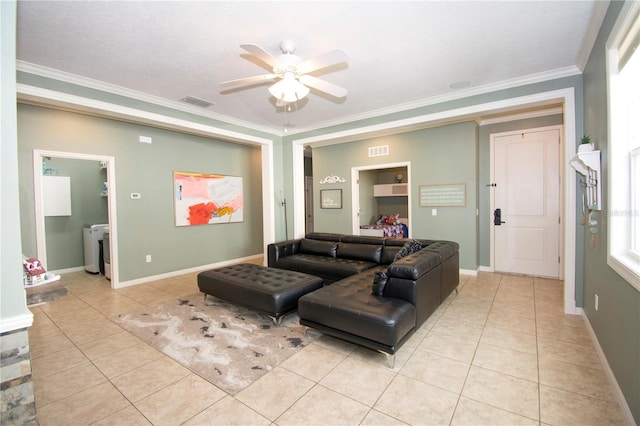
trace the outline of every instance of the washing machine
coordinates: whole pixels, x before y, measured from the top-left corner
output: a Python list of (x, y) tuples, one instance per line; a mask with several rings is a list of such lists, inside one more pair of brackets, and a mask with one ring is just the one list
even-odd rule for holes
[(84, 267), (86, 271), (95, 274), (100, 273), (100, 246), (103, 239), (104, 229), (107, 228), (108, 224), (86, 224), (83, 228), (84, 259), (85, 263)]
[(106, 279), (111, 280), (111, 273), (110, 250), (110, 238), (109, 227), (106, 227), (103, 232), (103, 248), (104, 270), (104, 274)]

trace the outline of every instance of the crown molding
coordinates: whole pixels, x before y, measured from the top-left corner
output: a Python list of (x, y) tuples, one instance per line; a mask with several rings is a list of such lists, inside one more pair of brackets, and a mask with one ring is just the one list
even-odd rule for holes
[(457, 90), (453, 93), (444, 94), (412, 102), (371, 111), (361, 114), (344, 117), (339, 120), (328, 121), (320, 123), (316, 125), (293, 131), (289, 130), (288, 135), (294, 135), (319, 130), (328, 127), (342, 125), (355, 121), (364, 120), (405, 111), (470, 97), (513, 88), (582, 74), (581, 70), (575, 66), (571, 66), (545, 72), (532, 74), (521, 77), (461, 90)]
[(277, 136), (283, 136), (282, 131), (270, 127), (260, 126), (250, 122), (236, 119), (187, 104), (162, 98), (131, 89), (97, 80), (39, 65), (20, 60), (16, 60), (16, 69), (19, 71), (76, 85), (109, 93), (176, 110), (224, 122), (230, 124), (266, 133)]
[(29, 103), (54, 106), (72, 111), (77, 111), (104, 117), (136, 122), (136, 123), (209, 137), (218, 137), (226, 141), (235, 142), (252, 145), (272, 145), (273, 141), (267, 138), (250, 135), (236, 131), (183, 119), (111, 103), (34, 86), (18, 83), (16, 89), (18, 100)]
[(502, 123), (506, 122), (533, 118), (546, 116), (559, 114), (563, 114), (563, 107), (555, 107), (553, 108), (548, 108), (540, 110), (531, 111), (513, 114), (503, 115), (502, 116), (483, 119), (482, 118), (477, 121), (480, 126), (487, 125)]
[(340, 119), (321, 122), (316, 125), (294, 130), (289, 128), (286, 133), (279, 129), (259, 125), (220, 114), (206, 111), (196, 107), (176, 101), (169, 100), (112, 84), (23, 61), (17, 60), (16, 65), (18, 71), (110, 93), (169, 108), (220, 121), (230, 124), (262, 132), (280, 137), (296, 135), (319, 130), (329, 127), (343, 125), (356, 121), (365, 120), (465, 98), (513, 88), (581, 74), (581, 70), (577, 66), (572, 66), (541, 73), (532, 74), (517, 78), (465, 89), (412, 102), (401, 104), (344, 117)]
[(607, 12), (610, 2), (609, 0), (603, 0), (594, 2), (594, 8), (591, 17), (580, 51), (578, 52), (577, 63), (577, 67), (582, 72), (585, 68), (594, 45)]
[[(555, 104), (564, 100), (566, 103), (566, 98), (573, 95), (573, 87), (545, 92), (541, 92), (523, 96), (467, 106), (386, 122), (314, 136), (304, 137), (297, 139), (293, 138), (293, 144), (309, 145), (313, 147), (325, 146), (373, 137), (425, 128), (431, 126), (475, 119), (485, 114), (489, 114), (493, 111), (507, 111), (519, 108), (548, 105), (552, 102)], [(516, 114), (520, 120), (527, 113), (522, 113), (522, 115)], [(554, 108), (548, 108), (549, 112)]]

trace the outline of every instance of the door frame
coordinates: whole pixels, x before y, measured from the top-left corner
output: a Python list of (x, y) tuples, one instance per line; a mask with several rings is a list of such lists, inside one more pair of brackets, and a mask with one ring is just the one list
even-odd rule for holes
[(86, 160), (106, 163), (107, 181), (109, 191), (107, 202), (110, 244), (111, 276), (111, 288), (118, 288), (119, 281), (118, 264), (118, 241), (116, 205), (115, 162), (115, 158), (111, 156), (33, 149), (33, 156), (34, 207), (35, 213), (36, 248), (37, 256), (45, 266), (47, 265), (46, 246), (46, 238), (44, 212), (43, 195), (42, 162), (45, 157), (49, 157), (69, 159)]
[[(552, 130), (558, 130), (560, 140), (558, 145), (559, 167), (558, 171), (560, 178), (559, 198), (558, 202), (561, 225), (558, 228), (558, 249), (560, 258), (559, 269), (559, 279), (564, 280), (564, 270), (565, 254), (564, 250), (565, 244), (563, 228), (562, 224), (565, 224), (565, 217), (566, 213), (564, 208), (565, 202), (564, 184), (565, 178), (565, 165), (563, 159), (563, 149), (565, 144), (563, 134), (563, 125), (548, 126), (510, 131), (490, 134), (490, 178), (493, 183), (495, 172), (494, 166), (495, 146), (495, 139), (500, 137), (517, 135), (525, 133), (538, 132)], [(495, 272), (495, 238), (494, 233), (495, 229), (495, 225), (491, 224), (490, 241), (490, 264), (489, 268), (491, 272)], [(494, 192), (492, 191), (490, 198), (489, 214), (488, 217), (493, 219), (493, 211), (495, 210), (494, 199)]]
[(314, 217), (313, 182), (313, 176), (305, 176), (305, 233), (314, 232)]
[[(359, 215), (360, 210), (359, 181), (359, 175), (360, 171), (373, 170), (382, 170), (402, 167), (406, 167), (407, 171), (407, 182), (408, 188), (411, 188), (411, 161), (403, 162), (380, 164), (353, 167), (351, 170), (352, 194), (352, 233), (355, 235), (359, 235), (360, 224)], [(412, 221), (411, 217), (412, 213), (411, 205), (411, 190), (409, 190), (407, 196), (407, 200), (409, 228), (409, 238), (412, 234)]]

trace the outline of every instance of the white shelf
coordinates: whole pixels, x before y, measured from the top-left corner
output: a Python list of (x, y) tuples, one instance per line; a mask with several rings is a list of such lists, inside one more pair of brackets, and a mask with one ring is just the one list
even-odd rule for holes
[(386, 184), (374, 185), (374, 197), (404, 196), (408, 195), (408, 183), (397, 183), (395, 184)]
[(571, 159), (569, 163), (576, 171), (585, 177), (586, 185), (585, 191), (587, 200), (587, 208), (591, 210), (602, 210), (601, 200), (602, 192), (600, 150), (596, 151), (588, 151), (578, 152), (576, 156)]

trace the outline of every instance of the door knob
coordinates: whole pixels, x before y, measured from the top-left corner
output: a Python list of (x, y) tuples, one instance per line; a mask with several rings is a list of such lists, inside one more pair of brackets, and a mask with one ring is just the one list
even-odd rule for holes
[(494, 210), (494, 225), (499, 226), (505, 222), (501, 220), (501, 210), (502, 209), (498, 208)]

